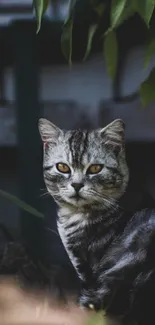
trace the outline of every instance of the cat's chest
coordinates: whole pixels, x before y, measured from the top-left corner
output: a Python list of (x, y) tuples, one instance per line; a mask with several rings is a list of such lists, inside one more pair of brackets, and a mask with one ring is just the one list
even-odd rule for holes
[(62, 242), (67, 253), (81, 280), (84, 280), (84, 278), (81, 271), (81, 263), (82, 265), (84, 261), (87, 263), (87, 256), (86, 249), (84, 249), (86, 241), (86, 239), (84, 235), (82, 235), (83, 231), (81, 226), (76, 223), (71, 223), (67, 221), (66, 222), (62, 222), (58, 221), (57, 224), (58, 231)]
[(85, 246), (84, 244), (86, 241), (86, 224), (83, 220), (79, 218), (79, 220), (76, 215), (75, 217), (63, 219), (59, 219), (57, 223), (58, 231), (64, 246), (66, 247), (64, 248), (69, 248)]
[(115, 230), (113, 226), (108, 224), (104, 226), (104, 223), (100, 217), (95, 220), (95, 222), (90, 219), (87, 215), (79, 213), (77, 214), (63, 214), (68, 211), (61, 210), (59, 216), (57, 224), (59, 233), (62, 241), (67, 251), (70, 250), (76, 255), (85, 260), (86, 258), (92, 261), (92, 257), (96, 257), (97, 259), (101, 259), (113, 239), (115, 235)]

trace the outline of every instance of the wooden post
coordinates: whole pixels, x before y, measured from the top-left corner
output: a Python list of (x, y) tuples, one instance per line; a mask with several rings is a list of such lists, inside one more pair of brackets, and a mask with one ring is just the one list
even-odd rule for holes
[[(16, 100), (17, 123), (18, 145), (19, 173), (19, 177), (20, 195), (21, 199), (33, 207), (42, 212), (41, 199), (40, 197), (42, 184), (41, 151), (41, 142), (38, 130), (38, 119), (40, 115), (39, 98), (39, 70), (37, 50), (37, 37), (34, 24), (33, 24), (28, 21), (17, 21), (13, 27), (14, 59), (15, 92)], [(43, 245), (42, 240), (43, 224), (43, 220), (32, 215), (22, 210), (21, 211), (21, 228), (22, 236), (27, 243), (32, 253), (36, 256), (41, 253)]]

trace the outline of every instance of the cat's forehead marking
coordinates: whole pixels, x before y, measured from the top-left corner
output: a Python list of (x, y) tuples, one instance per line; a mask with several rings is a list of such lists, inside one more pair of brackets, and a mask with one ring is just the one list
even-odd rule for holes
[(106, 156), (108, 156), (107, 158), (109, 161), (109, 158), (114, 154), (111, 152), (108, 153), (101, 140), (99, 136), (93, 132), (77, 130), (76, 131), (72, 131), (66, 134), (66, 137), (64, 142), (66, 145), (66, 153), (68, 160), (68, 162), (74, 167), (78, 168), (81, 166), (79, 165), (84, 166), (89, 163), (100, 162), (105, 161)]
[(72, 164), (76, 166), (77, 166), (82, 162), (83, 156), (87, 149), (88, 143), (88, 133), (87, 131), (75, 130), (77, 131), (72, 131), (70, 136), (68, 140), (69, 146), (70, 152), (71, 150), (72, 160)]
[(99, 136), (93, 132), (92, 132), (90, 133), (89, 134), (89, 141), (86, 152), (86, 155), (84, 156), (87, 161), (85, 162), (90, 163), (96, 163), (102, 161), (100, 160), (104, 160), (107, 153), (105, 148), (104, 147), (103, 143), (101, 143), (101, 140)]

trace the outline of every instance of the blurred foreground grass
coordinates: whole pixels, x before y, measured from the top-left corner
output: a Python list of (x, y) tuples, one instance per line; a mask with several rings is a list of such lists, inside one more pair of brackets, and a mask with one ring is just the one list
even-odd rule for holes
[(52, 298), (52, 292), (50, 296), (43, 292), (38, 292), (27, 290), (22, 290), (19, 283), (19, 285), (9, 278), (1, 278), (0, 283), (0, 325), (11, 325), (15, 324), (20, 325), (33, 324), (47, 325), (45, 324), (58, 325), (107, 325), (109, 324), (103, 314), (90, 311), (82, 310), (70, 300), (67, 305), (60, 304), (53, 299)]

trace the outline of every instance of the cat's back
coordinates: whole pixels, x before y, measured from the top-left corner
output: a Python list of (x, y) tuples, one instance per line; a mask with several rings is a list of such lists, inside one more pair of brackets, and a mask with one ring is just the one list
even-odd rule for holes
[(152, 226), (154, 229), (155, 227), (155, 208), (151, 209), (146, 208), (141, 210), (140, 210), (135, 213), (130, 219), (126, 225), (124, 232), (125, 235), (133, 230), (134, 232), (137, 228), (142, 227), (145, 225)]
[[(152, 247), (155, 247), (155, 209), (146, 209), (148, 208), (138, 211), (129, 218), (124, 230), (116, 239), (112, 244), (112, 245), (108, 251), (107, 256), (111, 255), (115, 257), (114, 259), (116, 264), (117, 260), (123, 256), (123, 254), (125, 255), (132, 252), (135, 256), (141, 252), (147, 254), (151, 246), (151, 250), (152, 252)], [(124, 212), (124, 214), (124, 219), (126, 216)]]
[(125, 251), (129, 249), (130, 251), (130, 249), (136, 253), (140, 249), (148, 250), (150, 246), (154, 245), (155, 248), (155, 209), (148, 209), (146, 208), (135, 213), (127, 224), (121, 237), (121, 243), (123, 244)]

